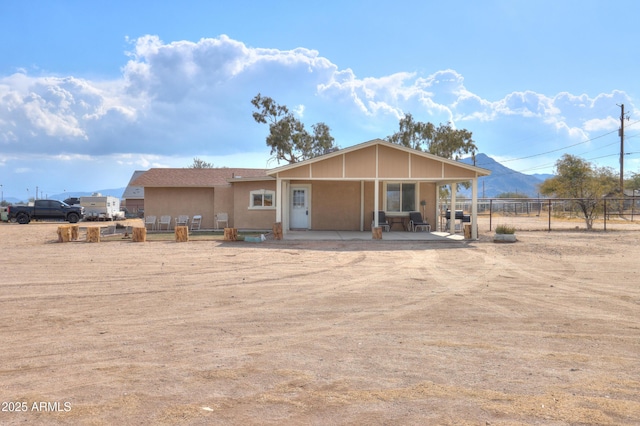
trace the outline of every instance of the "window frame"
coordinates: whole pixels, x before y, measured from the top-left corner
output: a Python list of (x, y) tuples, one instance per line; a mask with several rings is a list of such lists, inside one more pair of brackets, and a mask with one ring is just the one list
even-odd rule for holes
[[(383, 203), (385, 210), (385, 212), (395, 214), (408, 214), (412, 211), (418, 211), (419, 195), (419, 183), (416, 181), (385, 181), (383, 187)], [(389, 210), (388, 207), (388, 186), (391, 184), (399, 184), (399, 210)], [(402, 210), (403, 204), (403, 186), (408, 184), (414, 186), (414, 191), (413, 210)]]
[[(258, 190), (254, 190), (250, 191), (249, 209), (254, 210), (274, 210), (276, 207), (276, 196), (274, 190), (260, 189)], [(271, 195), (272, 204), (268, 206), (264, 205), (266, 195)], [(254, 204), (254, 200), (256, 195), (261, 196), (262, 204), (258, 205)]]

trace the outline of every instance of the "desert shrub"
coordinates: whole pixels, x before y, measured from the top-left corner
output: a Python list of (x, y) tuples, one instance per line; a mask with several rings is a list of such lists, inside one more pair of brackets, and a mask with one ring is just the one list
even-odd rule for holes
[(496, 227), (496, 233), (499, 234), (514, 234), (515, 232), (515, 227), (511, 225), (509, 225), (501, 224)]

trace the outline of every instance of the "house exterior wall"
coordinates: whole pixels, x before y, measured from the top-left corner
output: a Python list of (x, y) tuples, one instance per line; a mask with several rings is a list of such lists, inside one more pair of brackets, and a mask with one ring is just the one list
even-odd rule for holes
[(370, 178), (375, 176), (376, 170), (376, 146), (371, 146), (360, 150), (351, 152), (344, 154), (345, 168), (345, 178)]
[(318, 181), (310, 182), (296, 181), (291, 184), (300, 184), (309, 183), (312, 185), (311, 196), (311, 205), (312, 209), (311, 226), (313, 230), (359, 230), (360, 226), (360, 181)]
[(145, 216), (155, 215), (158, 221), (162, 215), (171, 215), (172, 219), (172, 227), (174, 226), (175, 218), (180, 215), (187, 215), (191, 218), (195, 215), (202, 215), (202, 223), (201, 228), (209, 229), (214, 227), (214, 188), (177, 188), (155, 187), (145, 187)]
[(441, 162), (431, 159), (422, 157), (417, 155), (411, 154), (411, 178), (438, 178), (442, 177), (443, 170)]
[(276, 219), (276, 213), (275, 204), (273, 208), (265, 209), (250, 209), (250, 192), (256, 190), (263, 190), (275, 191), (276, 187), (276, 180), (272, 181), (260, 181), (234, 182), (232, 186), (233, 198), (233, 211), (230, 211), (230, 221), (233, 215), (233, 226), (239, 229), (260, 230), (271, 230)]
[(131, 213), (137, 214), (139, 210), (144, 210), (144, 199), (124, 199), (122, 204), (121, 205), (126, 208)]
[(401, 178), (409, 178), (409, 154), (403, 151), (384, 146), (379, 146), (378, 159), (379, 163), (378, 168), (379, 178), (390, 178), (394, 179)]
[(215, 228), (215, 216), (219, 213), (228, 213), (228, 227), (235, 227), (234, 208), (234, 190), (231, 184), (225, 187), (219, 186), (215, 188), (215, 197), (213, 205), (212, 224), (211, 228)]

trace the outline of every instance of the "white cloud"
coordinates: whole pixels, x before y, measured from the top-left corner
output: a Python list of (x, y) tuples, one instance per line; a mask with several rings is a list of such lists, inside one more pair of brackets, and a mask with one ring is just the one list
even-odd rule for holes
[(564, 92), (549, 96), (525, 89), (506, 94), (500, 99), (486, 99), (474, 92), (461, 74), (451, 69), (436, 71), (429, 75), (400, 71), (389, 75), (359, 77), (350, 69), (340, 69), (317, 51), (303, 48), (288, 50), (249, 47), (226, 36), (190, 41), (163, 42), (156, 36), (147, 35), (133, 40), (120, 78), (112, 81), (95, 81), (73, 77), (34, 77), (22, 72), (0, 78), (0, 145), (5, 153), (59, 156), (60, 160), (71, 161), (78, 155), (88, 158), (107, 157), (119, 164), (144, 168), (165, 164), (174, 164), (172, 158), (213, 157), (215, 164), (252, 152), (264, 152), (267, 127), (253, 121), (250, 101), (258, 92), (292, 108), (309, 125), (322, 121), (330, 126), (338, 144), (344, 146), (391, 134), (397, 129), (398, 119), (410, 111), (417, 120), (451, 124), (471, 130), (481, 150), (499, 152), (534, 147), (539, 153), (576, 141), (585, 140), (597, 133), (615, 128), (619, 113), (617, 104), (626, 103), (628, 112), (638, 112), (625, 92), (616, 91), (591, 96)]

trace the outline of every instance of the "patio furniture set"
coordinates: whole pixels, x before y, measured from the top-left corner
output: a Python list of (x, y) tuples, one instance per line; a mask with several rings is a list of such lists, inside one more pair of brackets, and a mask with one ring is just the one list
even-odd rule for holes
[[(429, 232), (431, 231), (431, 227), (427, 220), (423, 218), (421, 212), (410, 212), (408, 217), (404, 215), (396, 215), (388, 214), (383, 211), (378, 211), (378, 226), (383, 228), (385, 231), (390, 232), (393, 225), (400, 224), (405, 230), (414, 232), (420, 230)], [(375, 223), (375, 211), (372, 215), (372, 228)], [(409, 222), (406, 222), (407, 218)]]
[[(187, 215), (180, 215), (174, 219), (169, 215), (162, 215), (159, 219), (154, 215), (145, 216), (145, 227), (149, 230), (171, 230), (172, 219), (174, 222), (174, 227), (181, 226), (187, 226), (192, 231), (201, 229), (202, 219), (202, 215), (195, 215), (191, 218)], [(228, 213), (219, 213), (215, 215), (215, 225), (216, 229), (221, 229), (220, 226), (228, 227)]]

